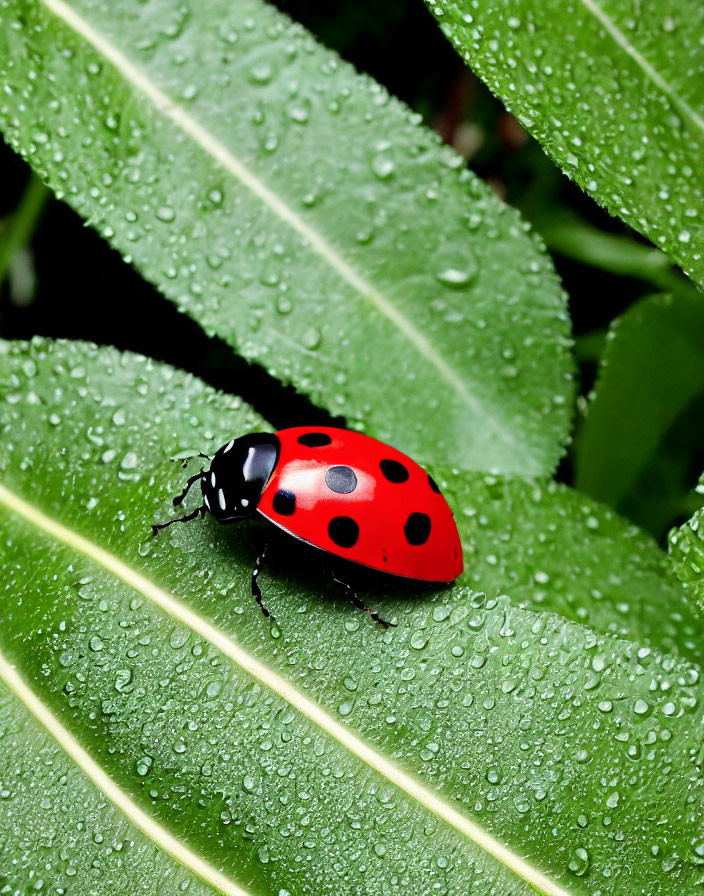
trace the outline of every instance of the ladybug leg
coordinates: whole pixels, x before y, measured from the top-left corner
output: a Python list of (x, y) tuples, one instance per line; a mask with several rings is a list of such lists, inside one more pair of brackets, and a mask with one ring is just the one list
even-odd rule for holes
[(197, 508), (189, 514), (183, 517), (170, 520), (163, 524), (155, 524), (151, 526), (153, 535), (156, 536), (159, 530), (164, 529), (175, 523), (184, 522), (188, 522), (192, 520), (200, 513), (202, 518), (207, 511), (204, 505)]
[(261, 570), (268, 546), (266, 542), (262, 551), (256, 559), (254, 568), (251, 577), (251, 591), (257, 602), (262, 612), (265, 617), (270, 617), (270, 612), (263, 602), (262, 593), (257, 580)]
[(190, 489), (195, 482), (203, 478), (204, 475), (202, 471), (201, 472), (189, 478), (185, 487), (181, 494), (173, 499), (173, 506), (179, 506), (185, 498), (190, 490)]
[(395, 627), (396, 623), (391, 623), (381, 618), (376, 611), (365, 604), (349, 583), (338, 577), (335, 570), (331, 568), (331, 573), (333, 581), (344, 588), (347, 596), (352, 603), (358, 608), (368, 613), (372, 619), (382, 625), (385, 629), (391, 626)]

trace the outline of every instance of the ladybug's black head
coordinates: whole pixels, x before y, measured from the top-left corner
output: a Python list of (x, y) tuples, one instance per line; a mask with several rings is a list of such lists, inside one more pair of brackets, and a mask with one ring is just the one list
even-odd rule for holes
[(218, 450), (212, 460), (210, 469), (202, 474), (201, 485), (205, 506), (219, 522), (226, 523), (246, 518), (254, 514), (263, 491), (277, 463), (280, 450), (279, 438), (269, 433), (253, 433), (231, 441)]

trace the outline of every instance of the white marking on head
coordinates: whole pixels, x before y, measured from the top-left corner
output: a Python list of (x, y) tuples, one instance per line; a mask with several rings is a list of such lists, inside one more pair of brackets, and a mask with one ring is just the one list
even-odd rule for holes
[(241, 501), (241, 503), (242, 507), (246, 508), (249, 504), (249, 500), (245, 498), (244, 497)]
[(229, 452), (233, 446), (235, 441), (233, 438), (226, 446), (223, 450), (223, 454)]
[(207, 495), (204, 495), (204, 502), (207, 509), (210, 510), (210, 503), (208, 498)]
[(224, 511), (226, 508), (225, 496), (223, 490), (219, 488), (218, 493), (218, 500), (220, 508)]
[(243, 466), (243, 473), (245, 480), (250, 480), (251, 466), (255, 452), (254, 445), (248, 449), (248, 453)]
[(215, 474), (214, 472), (211, 472), (211, 487), (215, 488), (216, 483), (216, 479)]

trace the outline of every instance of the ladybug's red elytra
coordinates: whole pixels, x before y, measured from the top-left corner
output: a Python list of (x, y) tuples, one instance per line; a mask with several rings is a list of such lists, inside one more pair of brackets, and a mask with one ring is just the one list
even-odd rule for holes
[[(186, 516), (153, 527), (154, 533), (175, 522), (184, 522), (209, 512), (222, 524), (260, 515), (286, 533), (333, 556), (390, 575), (423, 582), (446, 583), (454, 581), (463, 569), (461, 542), (451, 511), (434, 480), (414, 461), (396, 449), (373, 438), (354, 431), (331, 427), (294, 427), (272, 433), (253, 433), (231, 441), (215, 452), (209, 469), (190, 478), (182, 494), (173, 501), (180, 505), (193, 483), (200, 481), (204, 504)], [(252, 575), (252, 591), (267, 616), (256, 580), (263, 557), (262, 553)], [(378, 619), (378, 615), (369, 609), (345, 585), (353, 600)]]

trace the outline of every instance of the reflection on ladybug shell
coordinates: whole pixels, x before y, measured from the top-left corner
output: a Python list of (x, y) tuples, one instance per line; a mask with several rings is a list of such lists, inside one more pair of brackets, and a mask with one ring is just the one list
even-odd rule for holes
[(276, 432), (281, 448), (277, 464), (260, 498), (257, 511), (269, 521), (299, 539), (330, 553), (369, 568), (402, 577), (430, 582), (452, 582), (463, 570), (461, 543), (451, 510), (434, 481), (417, 463), (399, 451), (373, 438), (350, 430), (328, 427), (295, 427)]

